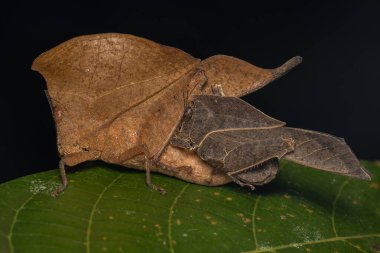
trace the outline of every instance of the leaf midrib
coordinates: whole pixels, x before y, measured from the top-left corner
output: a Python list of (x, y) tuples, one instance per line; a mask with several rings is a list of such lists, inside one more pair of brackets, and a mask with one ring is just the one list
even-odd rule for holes
[(174, 199), (172, 205), (170, 206), (168, 220), (168, 240), (170, 251), (171, 253), (175, 253), (172, 239), (172, 217), (174, 213), (174, 208), (177, 203), (178, 200), (190, 185), (191, 184), (186, 184), (181, 190), (178, 194)]
[[(14, 253), (14, 248), (12, 239), (14, 227), (18, 220), (18, 217), (20, 213), (25, 207), (37, 194), (31, 194), (20, 206), (19, 208), (11, 208), (15, 211), (15, 215), (12, 221), (9, 231), (8, 235), (5, 235), (8, 240), (8, 244), (10, 251), (10, 253)], [(51, 179), (47, 181), (48, 183), (52, 181), (54, 179), (58, 177), (56, 175), (51, 178)]]
[(119, 175), (105, 187), (99, 195), (97, 199), (94, 204), (90, 214), (89, 220), (86, 232), (86, 243), (85, 241), (86, 248), (86, 252), (89, 253), (91, 252), (90, 247), (90, 240), (92, 223), (95, 211), (100, 201), (104, 194), (115, 182), (121, 178), (124, 174), (121, 174)]

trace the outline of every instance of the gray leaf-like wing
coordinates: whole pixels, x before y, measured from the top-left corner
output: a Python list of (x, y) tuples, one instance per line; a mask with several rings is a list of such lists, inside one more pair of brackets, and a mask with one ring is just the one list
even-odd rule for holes
[(179, 128), (171, 140), (171, 144), (178, 147), (189, 149), (196, 149), (205, 138), (209, 134), (215, 131), (222, 131), (238, 129), (264, 129), (280, 127), (286, 124), (285, 123), (270, 117), (239, 98), (231, 97), (226, 97), (207, 95), (199, 95), (194, 97), (192, 104), (186, 113)]
[(198, 156), (215, 168), (231, 175), (246, 171), (253, 167), (257, 166), (273, 158), (280, 158), (294, 149), (294, 141), (290, 138), (284, 138), (282, 128), (274, 128), (272, 129), (238, 130), (214, 132), (208, 135), (197, 150)]
[(292, 128), (282, 128), (286, 138), (292, 138), (295, 142), (295, 148), (294, 152), (289, 153), (284, 156), (284, 159), (290, 160), (304, 165), (318, 169), (332, 172), (367, 180), (371, 179), (369, 174), (360, 166), (360, 163), (349, 147), (343, 139), (327, 134), (308, 130)]
[(370, 180), (370, 176), (360, 165), (360, 163), (349, 147), (343, 139), (327, 134), (308, 130), (283, 127), (278, 128), (268, 129), (241, 130), (214, 132), (208, 135), (197, 151), (198, 155), (205, 161), (217, 169), (221, 170), (230, 175), (246, 171), (267, 161), (273, 158), (283, 158), (289, 160), (317, 169), (336, 173), (367, 180)]

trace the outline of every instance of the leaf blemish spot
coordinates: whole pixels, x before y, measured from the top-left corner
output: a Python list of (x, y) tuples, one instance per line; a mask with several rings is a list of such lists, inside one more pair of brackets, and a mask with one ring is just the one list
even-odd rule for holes
[(227, 197), (226, 200), (228, 201), (232, 201), (232, 197)]
[(47, 189), (47, 187), (45, 186), (43, 181), (41, 180), (32, 180), (31, 183), (30, 188), (29, 188), (31, 193), (36, 194), (41, 192)]
[(135, 211), (131, 210), (126, 210), (125, 213), (127, 215), (132, 215), (136, 213)]
[(213, 193), (215, 196), (219, 196), (221, 194), (219, 192), (215, 192)]
[(114, 218), (111, 214), (108, 218), (111, 220), (115, 219)]
[(285, 214), (289, 217), (294, 218), (296, 216), (290, 213)]
[(181, 225), (181, 220), (179, 219), (177, 219), (176, 222), (177, 225)]

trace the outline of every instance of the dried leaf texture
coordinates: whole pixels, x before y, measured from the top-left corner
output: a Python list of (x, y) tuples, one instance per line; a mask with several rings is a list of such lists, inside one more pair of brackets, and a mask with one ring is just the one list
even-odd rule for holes
[(180, 126), (180, 130), (172, 137), (171, 143), (175, 146), (188, 149), (196, 149), (209, 133), (216, 131), (224, 131), (236, 129), (255, 129), (279, 127), (285, 125), (285, 123), (270, 117), (242, 100), (234, 97), (224, 97), (207, 95), (194, 96), (193, 103), (188, 112), (184, 117), (183, 121)]
[[(220, 173), (224, 173), (233, 177), (235, 181), (243, 185), (267, 182), (273, 179), (277, 171), (275, 165), (267, 161), (284, 158), (318, 169), (363, 179), (370, 180), (370, 176), (360, 165), (358, 160), (344, 140), (328, 134), (308, 130), (283, 127), (284, 123), (269, 117), (238, 98), (201, 95), (195, 97), (193, 103), (176, 133), (171, 141), (172, 144), (186, 149), (195, 149), (199, 157)], [(262, 166), (267, 162), (267, 170)]]
[(258, 166), (267, 161), (273, 158), (279, 159), (288, 153), (294, 150), (294, 142), (288, 137), (287, 139), (283, 134), (283, 128), (277, 128), (273, 129), (263, 129), (241, 130), (211, 132), (203, 142), (201, 147), (197, 151), (198, 155), (204, 160), (210, 164), (215, 168), (219, 169), (227, 173), (232, 174), (249, 170), (251, 167)]
[(212, 85), (221, 85), (226, 96), (240, 97), (255, 91), (263, 87), (267, 84), (277, 79), (302, 62), (302, 57), (298, 56), (292, 58), (279, 67), (272, 69), (264, 69), (253, 65), (249, 63), (231, 56), (221, 55), (217, 55), (206, 59), (200, 63), (199, 67), (205, 71), (208, 78), (208, 81), (203, 94), (212, 94)]
[(100, 129), (118, 118), (127, 111), (142, 104), (151, 98), (156, 96), (183, 76), (200, 61), (180, 50), (165, 46), (140, 38), (131, 35), (117, 34), (100, 34), (78, 37), (70, 40), (44, 53), (34, 61), (32, 68), (42, 73), (47, 82), (48, 92), (52, 102), (53, 110), (58, 132), (59, 145), (73, 146), (82, 137)]
[[(280, 67), (273, 69), (263, 69), (238, 59), (222, 55), (211, 57), (201, 62), (183, 51), (130, 35), (112, 33), (81, 36), (70, 40), (42, 54), (34, 61), (32, 69), (39, 71), (45, 78), (56, 124), (59, 152), (62, 158), (60, 168), (64, 179), (64, 165), (72, 166), (88, 160), (99, 160), (145, 170), (144, 154), (151, 160), (152, 170), (178, 177), (187, 181), (210, 185), (222, 184), (231, 181), (226, 175), (215, 171), (211, 166), (201, 160), (195, 153), (168, 145), (169, 140), (180, 122), (187, 103), (191, 102), (196, 94), (213, 94), (213, 86), (219, 87), (229, 96), (241, 96), (258, 89), (279, 77), (301, 62), (301, 57), (294, 57)], [(251, 109), (246, 118), (252, 113), (257, 121), (261, 116), (264, 121), (252, 122), (238, 126), (261, 127), (272, 124), (283, 125), (283, 123), (270, 118), (257, 110)], [(197, 138), (201, 140), (204, 134), (216, 128), (213, 126), (209, 129), (201, 129)], [(226, 120), (216, 116), (215, 120)], [(250, 106), (239, 104), (246, 108)]]
[(284, 138), (292, 138), (297, 143), (294, 152), (287, 154), (284, 158), (310, 167), (341, 174), (362, 179), (369, 180), (371, 179), (370, 175), (361, 167), (360, 163), (350, 148), (343, 139), (324, 133), (309, 130), (292, 128), (282, 128)]
[(365, 170), (361, 168), (360, 163), (347, 144), (342, 139), (326, 134), (307, 130), (283, 127), (279, 128), (252, 130), (242, 130), (215, 132), (208, 135), (197, 152), (200, 157), (214, 167), (229, 173), (239, 172), (247, 170), (251, 167), (260, 165), (260, 164), (273, 158), (284, 158), (313, 168), (327, 171), (367, 180), (371, 179)]

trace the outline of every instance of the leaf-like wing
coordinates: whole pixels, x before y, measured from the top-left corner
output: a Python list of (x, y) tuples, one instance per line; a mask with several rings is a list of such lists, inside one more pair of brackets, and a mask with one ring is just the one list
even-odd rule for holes
[(209, 134), (215, 131), (223, 131), (237, 129), (263, 129), (280, 127), (286, 124), (285, 123), (270, 117), (239, 98), (231, 97), (226, 97), (207, 95), (201, 95), (197, 96), (194, 96), (193, 104), (185, 115), (179, 129), (177, 131), (171, 140), (172, 145), (188, 149), (196, 149), (206, 137)]
[(286, 154), (284, 158), (298, 163), (318, 169), (332, 172), (349, 176), (356, 177), (361, 179), (370, 180), (370, 176), (360, 165), (358, 160), (344, 140), (340, 138), (327, 134), (308, 130), (292, 128), (283, 128), (282, 130), (284, 137), (294, 139), (295, 143), (295, 148), (294, 152)]
[(231, 56), (221, 55), (216, 55), (202, 61), (198, 67), (204, 70), (208, 79), (206, 86), (204, 87), (205, 91), (203, 94), (212, 94), (212, 85), (221, 85), (226, 96), (240, 97), (259, 89), (282, 76), (302, 62), (302, 57), (298, 56), (292, 58), (279, 67), (272, 69), (266, 69), (255, 66), (249, 63)]
[(275, 158), (284, 158), (313, 168), (367, 180), (370, 180), (370, 176), (360, 165), (358, 160), (344, 140), (328, 134), (307, 130), (283, 127), (278, 128), (226, 131), (214, 132), (208, 135), (197, 151), (198, 155), (205, 161), (217, 169), (224, 171), (230, 175), (234, 175), (238, 172), (247, 171), (253, 166), (257, 166), (270, 159)]
[(79, 136), (95, 130), (117, 117), (123, 112), (136, 106), (159, 93), (181, 77), (196, 65), (199, 61), (188, 54), (178, 49), (161, 45), (148, 40), (130, 35), (110, 33), (112, 34), (101, 34), (76, 37), (42, 54), (34, 61), (32, 69), (40, 72), (47, 81), (48, 91), (55, 114), (56, 122), (63, 118), (69, 126), (66, 134), (60, 134), (62, 138), (67, 138), (74, 132)]
[(231, 175), (249, 170), (251, 168), (259, 165), (273, 158), (280, 158), (294, 149), (294, 141), (289, 138), (285, 138), (282, 129), (284, 128), (274, 128), (272, 129), (235, 130), (229, 131), (224, 131), (214, 132), (208, 135), (197, 150), (198, 155), (205, 161), (215, 168), (223, 171)]

